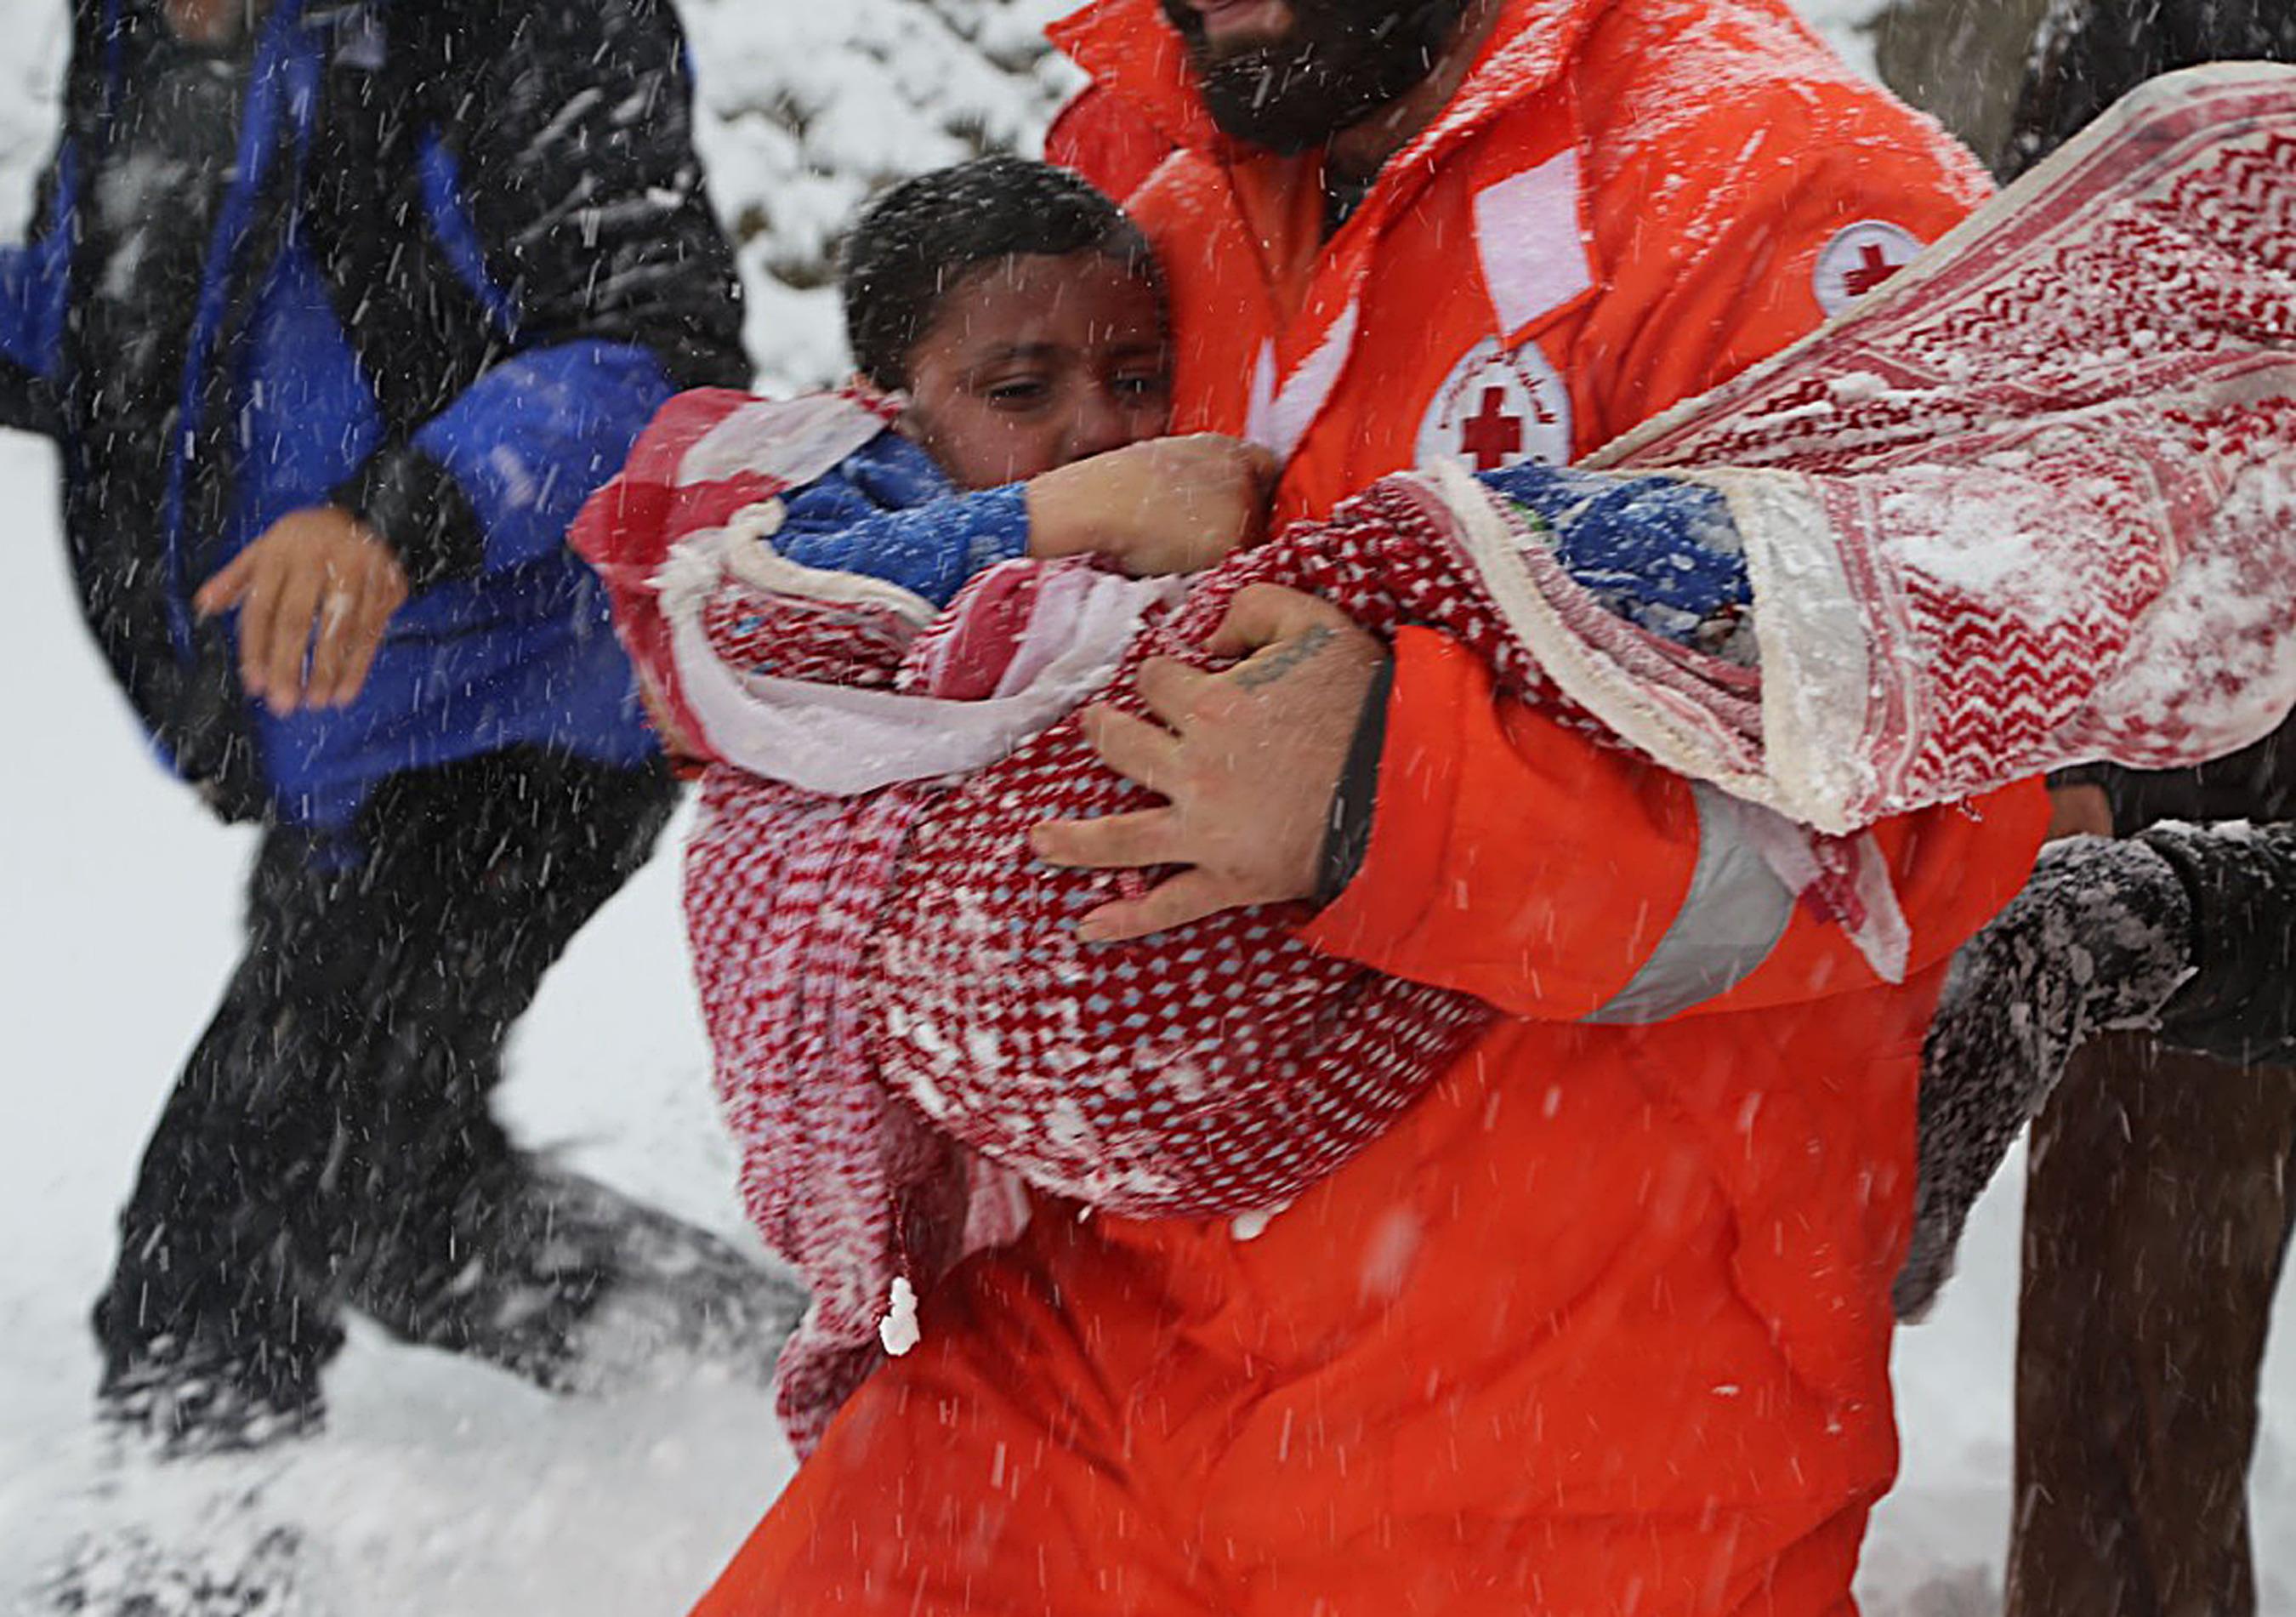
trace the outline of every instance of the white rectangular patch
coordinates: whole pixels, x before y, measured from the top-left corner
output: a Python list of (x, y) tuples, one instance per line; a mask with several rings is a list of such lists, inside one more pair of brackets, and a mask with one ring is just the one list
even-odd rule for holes
[(1274, 342), (1264, 343), (1250, 387), (1245, 438), (1272, 450), (1281, 461), (1288, 461), (1332, 397), (1353, 349), (1360, 317), (1360, 303), (1351, 301), (1316, 349), (1280, 385), (1276, 385)]
[(1579, 167), (1576, 150), (1566, 150), (1546, 162), (1483, 188), (1473, 199), (1476, 240), (1482, 272), (1502, 339), (1510, 338), (1534, 320), (1588, 290), (1595, 283), (1578, 218)]

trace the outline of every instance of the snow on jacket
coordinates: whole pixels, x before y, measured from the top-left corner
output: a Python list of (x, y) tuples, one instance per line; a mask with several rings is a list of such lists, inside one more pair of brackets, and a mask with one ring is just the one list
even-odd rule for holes
[(1923, 1165), (1913, 1242), (1894, 1290), (1901, 1317), (1923, 1317), (1948, 1277), (1969, 1213), (2022, 1131), (2052, 1096), (2073, 1054), (2107, 1030), (2156, 1029), (2161, 1043), (2202, 1053), (2235, 1066), (2296, 1066), (2296, 825), (2155, 825), (2124, 840), (2080, 835), (2046, 847), (2025, 889), (1960, 952), (1925, 1041), (1920, 1124)]
[[(1504, 1014), (1388, 1133), (1267, 1223), (1076, 1215), (1047, 1203), (1015, 1245), (962, 1265), (923, 1306), (922, 1343), (862, 1387), (701, 1611), (1308, 1612), (1844, 1612), (1866, 1512), (1892, 1475), (1888, 1289), (1907, 1227), (1917, 1046), (1944, 960), (2022, 878), (2040, 829), (2037, 791), (1886, 822), (1877, 832), (1910, 930), (1907, 982), (1882, 984), (1837, 927), (1787, 904), (1686, 782), (1596, 748), (1551, 718), (1494, 699), (1487, 669), (1439, 634), (1401, 635), (1376, 819), (1362, 874), (1304, 933), (1317, 947), (1396, 978), (1473, 994)], [(1062, 43), (1181, 148), (1128, 204), (1158, 244), (1173, 293), (1179, 423), (1259, 438), (1285, 456), (1278, 515), (1318, 515), (1384, 472), (1452, 456), (1480, 468), (1574, 456), (1798, 337), (1955, 222), (1987, 189), (1973, 164), (1925, 121), (1857, 81), (1780, 6), (1752, 0), (1513, 0), (1452, 109), (1396, 159), (1328, 244), (1315, 161), (1234, 150), (1212, 132), (1153, 0), (1106, 0), (1063, 27)]]
[[(0, 419), (54, 432), (62, 450), (66, 529), (90, 627), (162, 754), (224, 810), (336, 830), (384, 776), (527, 742), (635, 766), (653, 754), (594, 580), (563, 546), (565, 526), (587, 493), (613, 471), (652, 408), (677, 387), (746, 380), (731, 250), (712, 218), (691, 144), (685, 44), (663, 0), (561, 7), (520, 0), (377, 0), (346, 5), (275, 0), (241, 47), (201, 57), (170, 37), (155, 0), (78, 0), (61, 142), (44, 179), (32, 241), (0, 254)], [(232, 624), (195, 621), (187, 602), (199, 585), (282, 514), (325, 501), (357, 513), (399, 552), (416, 593), (396, 616), (361, 696), (347, 708), (275, 718), (238, 690)], [(205, 95), (209, 116), (182, 112), (181, 99)]]
[(2161, 1008), (2162, 1040), (2237, 1064), (2296, 1068), (2296, 823), (2266, 825), (2155, 826), (2142, 839), (2177, 868), (2192, 898), (2191, 977)]
[[(2164, 79), (1832, 327), (1590, 457), (1603, 466), (1672, 466), (1623, 484), (1531, 466), (1488, 474), (1514, 513), (1457, 474), (1400, 478), (1205, 575), (1135, 649), (1189, 654), (1230, 592), (1256, 578), (1296, 583), (1411, 646), (1439, 628), (1563, 725), (1591, 720), (1669, 767), (1839, 827), (2023, 777), (2070, 755), (2197, 759), (2269, 725), (2296, 694), (2287, 603), (2296, 367), (2267, 314), (2295, 221), (2272, 153), (2296, 137), (2296, 72), (2244, 66)], [(1072, 724), (983, 737), (983, 707), (881, 689), (904, 640), (885, 601), (742, 562), (758, 549), (755, 513), (627, 562), (686, 623), (745, 625), (656, 677), (710, 685), (718, 755), (801, 793), (716, 771), (688, 876), (700, 979), (759, 1227), (814, 1279), (815, 1310), (783, 1357), (783, 1406), (807, 1418), (867, 1365), (890, 1274), (925, 1298), (925, 1344), (937, 1342), (946, 1262), (1003, 1235), (972, 1226), (997, 1200), (947, 1153), (950, 1139), (1103, 1215), (1254, 1213), (1347, 1180), (1346, 1153), (1393, 1128), (1442, 1067), (1447, 1038), (1487, 1027), (1491, 1006), (1390, 976), (1348, 980), (1344, 957), (1308, 954), (1267, 915), (1239, 911), (1115, 953), (1076, 953), (1062, 920), (1092, 899), (1097, 876), (1015, 874), (1033, 821), (1126, 808), (1142, 797), (1099, 767)], [(1700, 534), (1745, 557), (1762, 675), (1658, 649), (1586, 595), (1643, 587), (1702, 548)], [(1755, 857), (1855, 940), (1882, 980), (1922, 956), (1920, 940), (1873, 923), (1895, 901), (1898, 871), (1827, 888), (1823, 850), (1769, 817), (1703, 796), (1701, 841)], [(791, 666), (874, 675), (875, 747), (790, 722)], [(1952, 1128), (1924, 1134), (1923, 1190), (1960, 1186), (2012, 1086), (1948, 1084)], [(910, 644), (904, 669), (947, 667), (949, 644), (993, 640), (1015, 594), (991, 577)], [(753, 1588), (791, 1545), (770, 1523), (727, 1587)], [(889, 1342), (916, 1338), (897, 1285)], [(1014, 666), (1073, 664), (1032, 647)], [(1103, 695), (1128, 702), (1127, 660)]]

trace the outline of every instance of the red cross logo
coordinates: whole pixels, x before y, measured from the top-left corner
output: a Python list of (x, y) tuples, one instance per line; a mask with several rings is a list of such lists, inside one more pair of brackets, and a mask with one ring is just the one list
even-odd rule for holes
[(1852, 297), (1862, 297), (1886, 281), (1902, 264), (1887, 259), (1879, 245), (1869, 242), (1861, 247), (1859, 265), (1843, 275), (1843, 289)]
[(1864, 219), (1845, 226), (1833, 235), (1819, 252), (1811, 289), (1822, 311), (1834, 316), (1882, 286), (1921, 251), (1923, 243), (1903, 226), (1883, 219)]
[(1571, 447), (1570, 400), (1562, 380), (1533, 341), (1509, 352), (1496, 338), (1485, 337), (1464, 352), (1426, 404), (1412, 448), (1415, 464), (1423, 467), (1464, 461), (1474, 472), (1488, 473), (1526, 460), (1553, 464), (1566, 464)]
[(1497, 385), (1484, 388), (1480, 413), (1461, 423), (1460, 442), (1463, 452), (1473, 456), (1477, 472), (1500, 470), (1508, 456), (1522, 451), (1524, 418), (1505, 411), (1505, 389)]

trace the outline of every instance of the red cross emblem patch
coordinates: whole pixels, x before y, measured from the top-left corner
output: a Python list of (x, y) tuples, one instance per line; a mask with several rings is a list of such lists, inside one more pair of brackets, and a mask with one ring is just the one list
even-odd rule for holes
[(1922, 250), (1923, 243), (1902, 226), (1885, 221), (1866, 219), (1843, 227), (1828, 241), (1818, 255), (1812, 288), (1823, 313), (1831, 317), (1883, 283)]
[(1442, 461), (1456, 462), (1475, 472), (1497, 471), (1528, 459), (1551, 464), (1566, 464), (1571, 456), (1570, 401), (1563, 380), (1533, 341), (1510, 353), (1488, 337), (1467, 350), (1431, 399), (1416, 439), (1415, 464), (1423, 468)]

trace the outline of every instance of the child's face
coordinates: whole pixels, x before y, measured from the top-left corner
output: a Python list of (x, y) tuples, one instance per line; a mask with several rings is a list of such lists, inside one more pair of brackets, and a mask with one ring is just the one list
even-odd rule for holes
[(1021, 255), (974, 271), (944, 296), (937, 322), (908, 353), (910, 405), (903, 425), (962, 488), (980, 488), (1026, 480), (1076, 461), (1166, 432), (1169, 411), (1168, 358), (1160, 299), (1152, 286), (1095, 251), (1059, 256)]

